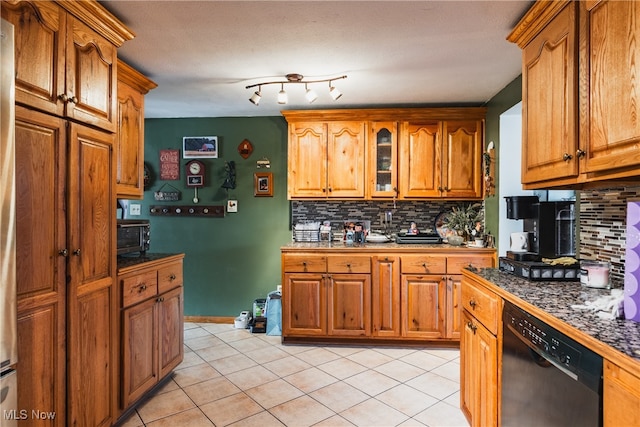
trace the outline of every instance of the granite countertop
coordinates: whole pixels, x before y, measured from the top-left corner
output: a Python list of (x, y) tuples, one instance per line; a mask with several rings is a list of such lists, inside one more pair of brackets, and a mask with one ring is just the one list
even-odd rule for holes
[(152, 262), (175, 256), (180, 254), (174, 253), (146, 253), (144, 254), (136, 253), (134, 254), (119, 255), (117, 258), (117, 268), (119, 271), (128, 268), (144, 263)]
[(495, 252), (496, 248), (480, 248), (461, 246), (455, 246), (447, 244), (419, 244), (415, 243), (405, 244), (399, 244), (394, 242), (380, 243), (372, 243), (354, 244), (348, 245), (342, 242), (335, 241), (333, 242), (291, 242), (281, 247), (282, 251), (293, 250), (309, 250), (332, 251), (338, 250), (370, 252), (387, 251), (403, 252), (422, 251), (431, 251), (435, 252), (444, 250), (449, 251), (472, 251)]
[(577, 282), (543, 281), (532, 281), (495, 269), (483, 269), (474, 273), (509, 294), (543, 311), (583, 333), (640, 362), (640, 323), (631, 320), (619, 319), (602, 319), (594, 312), (571, 307), (575, 305), (583, 305), (588, 301), (592, 302), (600, 297), (610, 295), (611, 290), (588, 288)]

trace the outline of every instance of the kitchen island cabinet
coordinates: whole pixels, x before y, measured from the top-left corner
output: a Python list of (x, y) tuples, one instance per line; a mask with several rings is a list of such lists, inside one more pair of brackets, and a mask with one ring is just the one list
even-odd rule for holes
[(119, 257), (118, 282), (121, 292), (121, 318), (122, 322), (121, 349), (121, 397), (120, 408), (122, 412), (127, 411), (150, 390), (168, 376), (171, 372), (183, 359), (183, 254), (130, 257)]
[(456, 283), (461, 263), (475, 268), (496, 266), (495, 250), (433, 245), (366, 244), (359, 246), (332, 245), (317, 243), (293, 243), (282, 248), (283, 318), (283, 342), (344, 342), (348, 340), (363, 342), (433, 342), (456, 344), (460, 340), (459, 326), (452, 323), (460, 321), (461, 308), (458, 303), (460, 288)]
[[(467, 292), (479, 291), (484, 297), (474, 298), (477, 313), (496, 331), (497, 349), (495, 353), (489, 350), (489, 343), (482, 346), (467, 346), (463, 337), (461, 347), (461, 406), (465, 415), (471, 414), (470, 425), (490, 425), (482, 415), (474, 415), (472, 402), (478, 399), (490, 399), (485, 405), (500, 407), (501, 355), (502, 320), (500, 307), (503, 301), (509, 301), (542, 321), (603, 357), (604, 361), (603, 396), (603, 426), (640, 425), (640, 396), (638, 392), (640, 381), (636, 373), (640, 371), (640, 323), (622, 319), (609, 320), (600, 318), (596, 313), (571, 307), (584, 304), (610, 294), (609, 290), (582, 287), (579, 282), (534, 282), (491, 268), (473, 272), (463, 269), (463, 304)], [(491, 393), (482, 392), (485, 396), (479, 398), (480, 391), (476, 389), (477, 381), (473, 375), (474, 367), (467, 363), (469, 359), (483, 359), (489, 353), (490, 359), (480, 363), (497, 363), (497, 389), (489, 389)], [(465, 314), (470, 311), (465, 304)]]

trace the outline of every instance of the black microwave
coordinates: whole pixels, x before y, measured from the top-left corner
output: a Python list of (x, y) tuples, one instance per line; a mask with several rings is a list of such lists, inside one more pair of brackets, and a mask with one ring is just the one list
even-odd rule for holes
[(117, 254), (119, 255), (133, 253), (139, 253), (144, 254), (149, 249), (150, 239), (150, 224), (148, 220), (126, 219), (119, 219), (117, 222)]

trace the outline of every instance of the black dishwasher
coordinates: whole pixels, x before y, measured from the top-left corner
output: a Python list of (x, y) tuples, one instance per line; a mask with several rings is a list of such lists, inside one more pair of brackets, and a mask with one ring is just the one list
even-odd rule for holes
[(510, 303), (506, 301), (503, 311), (503, 359), (502, 363), (501, 420), (503, 426), (563, 426), (578, 426), (582, 427), (602, 425), (602, 382), (603, 362), (602, 357), (533, 316)]

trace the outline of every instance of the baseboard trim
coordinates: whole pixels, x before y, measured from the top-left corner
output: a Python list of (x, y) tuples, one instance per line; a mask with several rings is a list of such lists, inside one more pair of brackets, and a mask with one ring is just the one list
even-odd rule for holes
[(230, 324), (234, 324), (235, 318), (233, 317), (208, 316), (207, 316), (184, 316), (184, 322), (199, 323), (213, 323)]

